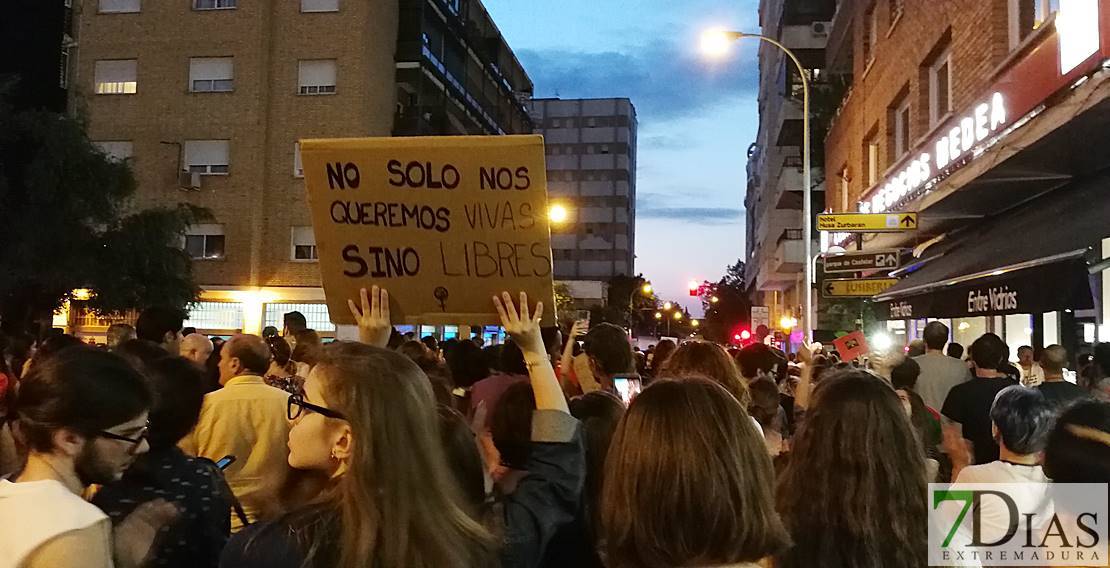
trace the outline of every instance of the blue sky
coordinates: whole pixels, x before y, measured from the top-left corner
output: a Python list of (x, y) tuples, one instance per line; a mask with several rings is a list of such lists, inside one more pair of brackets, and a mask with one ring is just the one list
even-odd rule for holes
[(695, 307), (685, 288), (691, 279), (718, 280), (727, 266), (744, 255), (743, 201), (747, 147), (755, 140), (758, 125), (757, 104), (758, 67), (755, 41), (741, 42), (727, 61), (707, 62), (696, 52), (700, 30), (714, 26), (750, 31), (758, 30), (758, 0), (483, 0), (487, 8), (536, 85), (536, 97), (629, 97), (637, 109), (639, 122), (636, 269), (653, 282), (660, 295)]

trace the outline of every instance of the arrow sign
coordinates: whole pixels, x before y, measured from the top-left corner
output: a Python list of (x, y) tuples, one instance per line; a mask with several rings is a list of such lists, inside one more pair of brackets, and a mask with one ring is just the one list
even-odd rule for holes
[(825, 297), (835, 298), (840, 297), (871, 297), (880, 293), (895, 285), (899, 280), (892, 278), (877, 278), (873, 279), (834, 279), (826, 280), (822, 288)]
[(830, 232), (863, 232), (874, 233), (910, 231), (918, 229), (918, 214), (914, 212), (902, 212), (898, 213), (879, 213), (875, 214), (853, 213), (823, 214), (817, 216), (817, 227), (819, 231)]
[(864, 251), (823, 255), (824, 271), (827, 273), (842, 273), (875, 270), (893, 270), (901, 267), (901, 252), (897, 250), (880, 250), (876, 251)]

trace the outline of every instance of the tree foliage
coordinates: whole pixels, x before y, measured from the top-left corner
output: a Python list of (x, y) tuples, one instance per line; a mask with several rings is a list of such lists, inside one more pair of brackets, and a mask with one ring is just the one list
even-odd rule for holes
[(75, 288), (88, 288), (94, 293), (88, 305), (98, 311), (109, 312), (160, 304), (182, 307), (198, 298), (199, 289), (194, 280), (189, 259), (180, 246), (180, 236), (185, 225), (209, 218), (206, 210), (184, 205), (133, 212), (131, 206), (136, 184), (128, 163), (111, 158), (90, 142), (76, 119), (44, 111), (16, 111), (0, 102), (0, 321), (6, 329), (26, 329), (33, 321), (43, 319), (64, 302)]
[[(747, 294), (747, 284), (744, 277), (744, 262), (739, 260), (734, 264), (728, 267), (724, 276), (717, 282), (704, 286), (701, 298), (705, 315), (702, 334), (709, 340), (724, 343), (728, 343), (734, 330), (743, 325), (750, 325), (751, 302)], [(716, 296), (717, 302), (711, 301)]]

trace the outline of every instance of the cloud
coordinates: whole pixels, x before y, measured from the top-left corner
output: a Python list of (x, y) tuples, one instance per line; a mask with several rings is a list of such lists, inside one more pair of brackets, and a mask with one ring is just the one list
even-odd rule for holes
[(637, 214), (638, 218), (654, 218), (680, 222), (693, 222), (698, 221), (710, 224), (729, 224), (743, 221), (743, 210), (734, 208), (694, 207), (661, 207), (643, 208), (637, 207)]
[(721, 101), (723, 97), (756, 92), (758, 87), (758, 60), (753, 54), (742, 52), (724, 62), (709, 64), (691, 49), (669, 40), (630, 46), (619, 51), (586, 52), (560, 49), (518, 50), (517, 54), (535, 84), (537, 97), (587, 98), (628, 97), (637, 106), (641, 120), (665, 120), (685, 116)]

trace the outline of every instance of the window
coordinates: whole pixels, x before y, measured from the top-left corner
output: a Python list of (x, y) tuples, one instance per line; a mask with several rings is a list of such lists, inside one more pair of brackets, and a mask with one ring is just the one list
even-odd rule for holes
[[(333, 332), (337, 329), (332, 322), (326, 304), (322, 303), (266, 303), (264, 317), (264, 326), (271, 326), (282, 329), (285, 314), (294, 311), (300, 312), (304, 315), (309, 328), (321, 332)], [(403, 326), (397, 326), (400, 331)]]
[(592, 117), (591, 117), (587, 119), (587, 126), (590, 127), (596, 127), (597, 123), (596, 118)]
[(301, 0), (301, 12), (335, 12), (339, 10), (339, 0)]
[(184, 236), (183, 248), (190, 258), (200, 260), (218, 260), (224, 258), (225, 240), (223, 225), (215, 224), (203, 224), (187, 227)]
[(1009, 44), (1011, 49), (1015, 48), (1034, 31), (1042, 27), (1051, 15), (1059, 11), (1060, 0), (1008, 0), (1009, 22)]
[(866, 181), (868, 189), (879, 182), (879, 153), (880, 147), (876, 129), (872, 129), (872, 134), (868, 136), (865, 146), (865, 171), (867, 175)]
[(135, 13), (140, 12), (141, 6), (141, 0), (99, 0), (98, 9), (99, 13)]
[(229, 92), (233, 90), (233, 57), (201, 58), (190, 58), (190, 92)]
[(243, 330), (243, 304), (239, 302), (202, 302), (193, 303), (187, 318), (182, 324), (186, 327), (194, 327), (200, 330)]
[(230, 9), (235, 8), (237, 4), (237, 0), (194, 0), (194, 9), (199, 10), (226, 9)]
[(206, 175), (223, 175), (229, 173), (229, 140), (194, 140), (184, 142), (184, 167), (190, 172)]
[(104, 60), (96, 61), (94, 73), (95, 90), (96, 94), (135, 94), (137, 90), (137, 60), (133, 59), (126, 60)]
[(600, 150), (601, 154), (609, 154), (610, 150), (608, 145), (601, 145)]
[(937, 124), (949, 114), (952, 108), (951, 91), (951, 54), (946, 50), (939, 55), (929, 67), (929, 94), (930, 126)]
[(304, 175), (300, 149), (299, 142), (295, 142), (294, 147), (294, 169), (293, 176), (299, 178), (303, 178)]
[(897, 102), (891, 110), (892, 139), (893, 157), (892, 162), (901, 158), (909, 152), (910, 136), (910, 108), (908, 95), (903, 95), (901, 99)]
[(313, 229), (311, 226), (294, 226), (291, 230), (291, 260), (298, 261), (314, 261), (318, 260), (318, 256)]
[(875, 48), (878, 38), (877, 34), (878, 22), (878, 13), (875, 3), (872, 3), (864, 17), (864, 32), (863, 43), (864, 65), (865, 69), (869, 67), (873, 61), (875, 56)]
[(96, 141), (92, 143), (112, 159), (118, 161), (123, 161), (132, 157), (133, 153), (133, 145), (131, 141)]
[(302, 60), (298, 62), (298, 76), (299, 94), (306, 95), (335, 94), (336, 90), (336, 59), (326, 60)]

